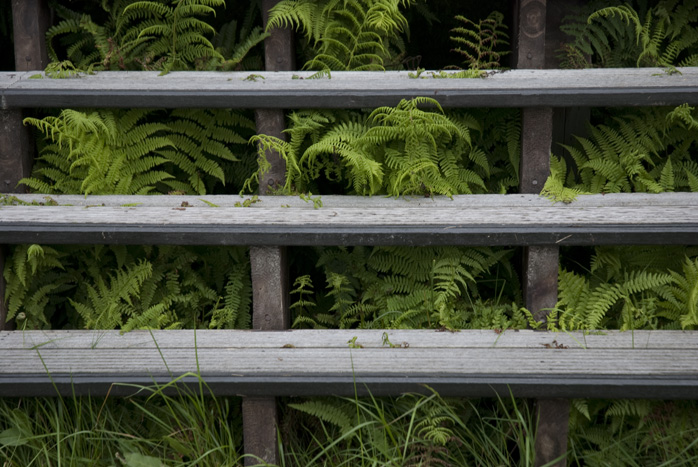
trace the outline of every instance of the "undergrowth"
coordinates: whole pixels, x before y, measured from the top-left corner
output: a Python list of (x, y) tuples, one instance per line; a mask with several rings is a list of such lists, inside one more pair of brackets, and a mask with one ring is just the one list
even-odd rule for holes
[(172, 391), (170, 385), (139, 387), (133, 389), (138, 395), (125, 398), (70, 397), (6, 398), (0, 399), (0, 460), (5, 467), (22, 467), (58, 465), (108, 465), (134, 467), (189, 466), (241, 466), (242, 462), (241, 402), (239, 398), (211, 397), (206, 395), (205, 384), (199, 377), (200, 388), (196, 389), (177, 388)]

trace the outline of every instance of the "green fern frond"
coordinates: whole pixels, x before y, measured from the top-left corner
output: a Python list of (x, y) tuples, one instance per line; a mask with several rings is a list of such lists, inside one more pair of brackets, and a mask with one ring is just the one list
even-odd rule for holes
[(289, 404), (289, 407), (307, 414), (314, 416), (339, 428), (343, 434), (348, 434), (353, 428), (356, 417), (356, 412), (350, 405), (346, 404), (339, 405), (330, 401), (320, 400), (313, 400), (300, 403)]
[(475, 22), (459, 15), (454, 18), (465, 25), (451, 30), (452, 35), (450, 39), (459, 47), (451, 50), (465, 57), (465, 63), (469, 69), (476, 70), (496, 69), (501, 67), (500, 59), (508, 53), (506, 49), (508, 36), (505, 31), (507, 27), (503, 22), (505, 16), (494, 10), (486, 19)]

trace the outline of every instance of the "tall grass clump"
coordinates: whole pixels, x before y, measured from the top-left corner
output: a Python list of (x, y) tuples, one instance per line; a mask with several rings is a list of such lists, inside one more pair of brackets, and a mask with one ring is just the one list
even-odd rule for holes
[(207, 395), (208, 390), (199, 376), (200, 390), (174, 387), (172, 383), (162, 386), (134, 387), (137, 396), (122, 398), (71, 397), (11, 398), (0, 399), (0, 463), (3, 467), (108, 465), (136, 467), (162, 466), (242, 466), (240, 398), (212, 397)]
[(526, 400), (478, 400), (443, 398), (434, 392), (429, 395), (407, 394), (397, 398), (317, 398), (289, 405), (280, 429), (282, 466), (405, 466), (492, 465), (522, 466), (533, 465), (535, 418)]

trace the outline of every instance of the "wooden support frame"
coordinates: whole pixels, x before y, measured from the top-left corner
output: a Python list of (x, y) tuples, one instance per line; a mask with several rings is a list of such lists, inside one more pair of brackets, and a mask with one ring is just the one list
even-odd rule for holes
[[(177, 72), (159, 81), (133, 84), (149, 74), (123, 75), (128, 87), (114, 88), (109, 82), (112, 76), (107, 74), (69, 82), (27, 82), (28, 75), (0, 75), (0, 138), (15, 138), (0, 140), (0, 149), (13, 148), (13, 154), (0, 153), (0, 192), (15, 191), (8, 187), (29, 173), (31, 151), (17, 135), (26, 132), (21, 129), (22, 114), (19, 108), (26, 106), (91, 106), (107, 104), (114, 107), (147, 107), (162, 103), (162, 97), (178, 89), (176, 98), (166, 103), (172, 107), (255, 107), (258, 132), (282, 137), (284, 113), (277, 108), (282, 104), (291, 107), (357, 108), (380, 105), (394, 105), (399, 99), (427, 95), (434, 97), (444, 106), (458, 107), (481, 106), (526, 107), (523, 112), (524, 128), (520, 189), (525, 193), (538, 193), (547, 175), (552, 106), (585, 105), (661, 105), (698, 102), (697, 74), (694, 70), (675, 77), (663, 76), (661, 70), (643, 70), (629, 73), (610, 85), (591, 87), (573, 81), (541, 88), (538, 78), (564, 74), (533, 73), (520, 89), (506, 88), (526, 76), (520, 72), (505, 73), (467, 83), (417, 81), (406, 85), (404, 73), (387, 74), (346, 84), (342, 74), (333, 75), (334, 82), (293, 83), (293, 90), (284, 82), (274, 90), (274, 79), (245, 89), (222, 85), (199, 89), (195, 83), (163, 90), (179, 78)], [(254, 327), (259, 330), (283, 330), (289, 325), (285, 247), (275, 246), (294, 236), (282, 237), (282, 225), (275, 234), (251, 249), (254, 302)], [(252, 456), (245, 463), (254, 464), (259, 460), (278, 463), (275, 428), (278, 422), (274, 396), (285, 383), (280, 372), (277, 376), (264, 375), (240, 392), (247, 395), (243, 404), (245, 451)], [(576, 231), (559, 233), (557, 223), (537, 245), (526, 249), (524, 288), (526, 306), (536, 312), (537, 319), (544, 320), (545, 310), (555, 304), (558, 242), (574, 244), (578, 239), (567, 242), (568, 237), (580, 233)], [(520, 21), (517, 61), (519, 68), (541, 69), (548, 66), (550, 43), (546, 37), (546, 27), (550, 28), (550, 15), (546, 15), (547, 0), (520, 0), (517, 4)], [(577, 393), (559, 389), (547, 392), (551, 398), (537, 400), (537, 412), (539, 417), (536, 466), (565, 457), (569, 401), (554, 397), (571, 397)], [(33, 65), (45, 59), (45, 49), (40, 50), (46, 19), (45, 0), (12, 0), (16, 36), (20, 33), (17, 70), (41, 69)], [(674, 380), (657, 377), (660, 366), (655, 365), (655, 373), (633, 383), (615, 381), (612, 375), (604, 380), (585, 381), (584, 395), (608, 395), (608, 388), (624, 393), (626, 387), (636, 385), (637, 394), (645, 395), (653, 385), (661, 388), (656, 395), (687, 398), (695, 396), (695, 370)], [(266, 71), (294, 69), (291, 31), (275, 31), (267, 41)], [(260, 194), (270, 194), (283, 183), (283, 160), (274, 154), (266, 154), (273, 167), (260, 181)], [(462, 395), (466, 388), (507, 386), (507, 379), (479, 381), (480, 386), (462, 377), (444, 386), (445, 394)], [(390, 381), (377, 375), (369, 381), (381, 389), (373, 394), (396, 394), (409, 386), (401, 375)], [(424, 229), (419, 240), (408, 240), (404, 234), (398, 241), (415, 244), (434, 241), (453, 244), (452, 239), (464, 233), (441, 224), (452, 236), (441, 236)], [(296, 382), (284, 389), (325, 384), (332, 388), (349, 387), (346, 380), (334, 381), (324, 375), (315, 381)], [(551, 375), (529, 373), (539, 381), (517, 395), (545, 394)], [(77, 382), (88, 390), (97, 383), (88, 377), (66, 373), (62, 383), (67, 391)], [(484, 244), (529, 244), (519, 239), (528, 235), (518, 237), (514, 230), (503, 236), (488, 237)], [(696, 223), (688, 223), (675, 243), (685, 243), (696, 236)], [(228, 237), (230, 243), (254, 243), (255, 229), (242, 236), (235, 232)], [(592, 73), (599, 81), (615, 72), (596, 70), (578, 74), (588, 81)], [(209, 380), (216, 387), (230, 387), (230, 375)], [(112, 241), (109, 222), (92, 229)], [(216, 79), (242, 81), (244, 76), (218, 74)], [(168, 241), (176, 243), (191, 232), (172, 234)], [(619, 243), (628, 244), (626, 235), (619, 229), (615, 234)], [(559, 387), (570, 381), (568, 376), (555, 375)], [(344, 236), (341, 244), (356, 244), (357, 237)], [(0, 376), (0, 386), (14, 384), (16, 380)], [(325, 239), (344, 235), (337, 230), (325, 232)], [(28, 232), (30, 221), (19, 226), (14, 232)], [(6, 310), (0, 308), (0, 331), (3, 327)], [(588, 233), (590, 242), (599, 242), (598, 233)], [(275, 0), (264, 0), (265, 20), (267, 9)], [(376, 244), (375, 236), (362, 240), (366, 244)], [(211, 231), (208, 238), (212, 241), (222, 233)], [(322, 243), (319, 236), (305, 242)], [(662, 227), (667, 235), (671, 227), (668, 223)], [(4, 258), (0, 247), (0, 272)], [(5, 292), (0, 278), (0, 298)], [(119, 237), (128, 244), (130, 236)], [(399, 85), (384, 84), (394, 79)], [(393, 225), (380, 234), (386, 236)], [(269, 392), (269, 382), (277, 386)], [(126, 235), (123, 229), (113, 235)], [(207, 79), (204, 73), (196, 78)], [(411, 379), (410, 384), (422, 384)]]
[[(550, 172), (550, 157), (553, 129), (553, 107), (534, 108), (524, 108), (522, 112), (522, 148), (520, 172), (520, 193), (540, 193)], [(524, 304), (534, 315), (538, 321), (544, 322), (548, 311), (557, 303), (557, 281), (559, 257), (559, 247), (555, 244), (541, 246), (525, 247), (523, 253), (523, 282)], [(538, 399), (536, 405), (538, 420), (535, 447), (536, 452), (535, 465), (540, 467), (555, 460), (555, 466), (562, 467), (566, 465), (567, 438), (569, 419), (569, 401), (561, 399)], [(516, 63), (518, 69), (543, 69), (546, 64), (546, 42), (547, 0), (518, 0), (517, 5), (517, 36)]]
[[(250, 252), (253, 298), (253, 328), (263, 330), (279, 330), (288, 329), (290, 322), (287, 253), (286, 246), (251, 247)], [(275, 397), (249, 397), (243, 399), (242, 409), (243, 423), (243, 434), (245, 454), (251, 456), (245, 458), (245, 465), (256, 465), (260, 460), (272, 464), (280, 464), (277, 440), (278, 414)], [(271, 72), (288, 71), (295, 69), (295, 59), (292, 30), (286, 28), (274, 28), (265, 42), (265, 70)], [(284, 185), (286, 167), (284, 159), (274, 151), (266, 151), (265, 157), (270, 165), (270, 169), (259, 178), (259, 195), (272, 194)], [(265, 108), (254, 111), (258, 134), (265, 134), (286, 140), (284, 111), (279, 108)], [(268, 23), (269, 11), (279, 0), (262, 0), (262, 12), (264, 26)]]

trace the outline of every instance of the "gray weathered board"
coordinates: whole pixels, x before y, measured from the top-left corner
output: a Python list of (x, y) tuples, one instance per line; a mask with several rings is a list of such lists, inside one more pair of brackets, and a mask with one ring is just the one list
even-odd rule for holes
[(409, 72), (332, 72), (331, 79), (307, 79), (312, 72), (173, 72), (161, 77), (157, 72), (105, 72), (64, 79), (33, 79), (39, 72), (0, 72), (0, 108), (37, 107), (79, 107), (260, 108), (372, 108), (385, 105), (396, 105), (402, 98), (429, 97), (448, 107), (623, 106), (647, 106), (689, 104), (698, 104), (698, 68), (681, 68), (673, 72), (659, 68), (638, 69), (538, 70), (514, 70), (488, 73), (485, 78), (434, 79), (433, 72), (424, 72), (419, 79), (410, 78)]
[[(698, 244), (698, 193), (655, 195), (590, 195), (570, 204), (552, 202), (536, 195), (488, 195), (458, 196), (451, 200), (332, 197), (323, 198), (323, 207), (316, 209), (294, 197), (262, 197), (249, 208), (233, 207), (233, 202), (242, 202), (238, 196), (220, 197), (87, 197), (77, 203), (78, 197), (56, 196), (43, 200), (71, 206), (0, 206), (0, 243), (87, 243), (239, 245), (521, 245), (656, 244)], [(36, 200), (37, 196), (18, 195), (19, 199)], [(220, 207), (209, 206), (201, 199), (211, 200)], [(126, 200), (126, 206), (116, 204)]]
[(425, 330), (336, 330), (331, 333), (313, 330), (277, 331), (202, 330), (196, 331), (135, 331), (122, 335), (117, 331), (28, 331), (0, 332), (0, 347), (4, 350), (0, 363), (0, 396), (69, 394), (122, 395), (138, 391), (128, 384), (144, 385), (163, 384), (184, 375), (183, 382), (196, 388), (198, 373), (215, 394), (270, 396), (299, 395), (354, 395), (354, 382), (360, 394), (388, 395), (409, 392), (428, 392), (427, 385), (443, 395), (482, 396), (497, 394), (530, 397), (609, 397), (698, 398), (698, 333), (678, 331), (619, 331), (558, 333), (508, 330), (500, 333), (490, 330), (472, 330), (456, 332)]

